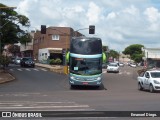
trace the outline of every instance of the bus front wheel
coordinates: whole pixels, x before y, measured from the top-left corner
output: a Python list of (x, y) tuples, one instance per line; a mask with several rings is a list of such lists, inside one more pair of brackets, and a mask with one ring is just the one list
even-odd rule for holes
[(75, 87), (75, 85), (70, 85), (70, 89), (74, 89)]

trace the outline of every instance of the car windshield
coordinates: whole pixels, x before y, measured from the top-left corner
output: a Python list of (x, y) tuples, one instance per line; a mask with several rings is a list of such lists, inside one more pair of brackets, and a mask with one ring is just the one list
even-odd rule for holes
[(117, 67), (117, 64), (109, 64), (109, 66)]
[(160, 78), (160, 72), (151, 72), (151, 77), (154, 78)]
[(32, 58), (23, 58), (24, 61), (32, 61)]

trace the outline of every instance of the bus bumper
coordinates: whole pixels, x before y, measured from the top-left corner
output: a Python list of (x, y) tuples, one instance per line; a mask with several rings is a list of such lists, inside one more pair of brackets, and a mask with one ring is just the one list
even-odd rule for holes
[(101, 86), (102, 82), (102, 80), (101, 76), (97, 77), (85, 78), (80, 78), (82, 77), (79, 78), (71, 76), (70, 75), (69, 81), (70, 85), (77, 85), (90, 86)]

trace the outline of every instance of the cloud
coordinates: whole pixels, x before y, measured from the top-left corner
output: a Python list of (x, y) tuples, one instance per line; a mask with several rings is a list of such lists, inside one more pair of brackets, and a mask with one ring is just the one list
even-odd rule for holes
[(31, 4), (30, 3), (28, 0), (23, 0), (25, 1), (21, 1), (18, 6), (17, 8), (18, 10), (17, 11), (21, 14), (25, 15), (25, 16), (29, 17), (29, 15), (28, 11), (30, 7)]
[(148, 17), (148, 21), (152, 23), (157, 22), (160, 18), (160, 14), (158, 10), (159, 9), (157, 9), (153, 7), (149, 7), (151, 8), (147, 8), (144, 12), (144, 14)]
[(98, 22), (99, 22), (100, 14), (101, 16), (101, 11), (100, 7), (95, 4), (94, 2), (90, 2), (89, 4), (89, 8), (86, 15), (89, 23), (94, 24)]
[[(95, 29), (96, 34), (94, 36), (101, 37), (104, 45), (109, 45), (109, 48), (122, 51), (127, 45), (134, 44), (143, 44), (150, 47), (154, 47), (154, 44), (160, 46), (159, 40), (160, 36), (159, 32), (160, 30), (160, 16), (159, 5), (153, 1), (147, 0), (125, 0), (121, 1), (119, 0), (103, 0), (99, 1), (93, 0), (72, 0), (74, 1), (66, 0), (22, 0), (16, 0), (12, 1), (6, 0), (2, 0), (3, 2), (11, 6), (18, 5), (18, 12), (25, 15), (30, 19), (32, 28), (37, 27), (45, 23), (48, 26), (62, 26), (71, 27), (76, 30), (83, 28), (87, 28), (91, 25), (95, 25), (96, 31)], [(87, 36), (93, 36), (88, 34), (88, 29), (78, 31)]]
[(160, 21), (159, 23), (160, 19), (160, 13), (158, 9), (154, 7), (148, 7), (150, 8), (146, 8), (145, 12), (144, 10), (144, 15), (145, 15), (147, 20), (148, 20), (149, 23), (147, 24), (149, 24), (148, 29), (149, 31), (153, 31), (156, 32), (160, 30)]

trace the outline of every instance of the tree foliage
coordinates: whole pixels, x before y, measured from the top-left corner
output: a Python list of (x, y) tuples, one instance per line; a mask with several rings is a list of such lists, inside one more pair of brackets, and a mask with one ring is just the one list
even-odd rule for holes
[(109, 57), (118, 58), (119, 57), (119, 53), (118, 52), (114, 50), (110, 50), (109, 55)]
[[(4, 69), (4, 67), (9, 65), (10, 61), (10, 58), (8, 56), (0, 55), (0, 65), (2, 65), (3, 67)], [(1, 67), (2, 66), (0, 66), (0, 67)]]
[(103, 52), (106, 52), (108, 50), (108, 46), (104, 46), (103, 44), (102, 48)]
[(25, 42), (29, 41), (29, 37), (25, 37), (28, 36), (28, 32), (20, 28), (22, 27), (25, 28), (23, 27), (28, 27), (30, 26), (30, 22), (28, 18), (27, 17), (23, 15), (19, 15), (13, 8), (6, 8), (9, 7), (0, 3), (0, 12), (1, 30), (0, 32), (2, 33), (1, 36), (2, 47), (7, 44), (12, 44), (20, 42), (21, 43), (27, 43)]
[(13, 54), (14, 54), (14, 57), (16, 53), (20, 53), (20, 47), (17, 45), (12, 45), (14, 44), (10, 45), (8, 48), (8, 51)]
[(144, 46), (140, 44), (134, 44), (132, 45), (131, 45), (125, 48), (125, 51), (124, 49), (123, 54), (128, 55), (130, 55), (132, 60), (134, 60), (136, 62), (140, 62), (142, 59), (143, 55), (141, 50), (142, 46), (143, 48)]

